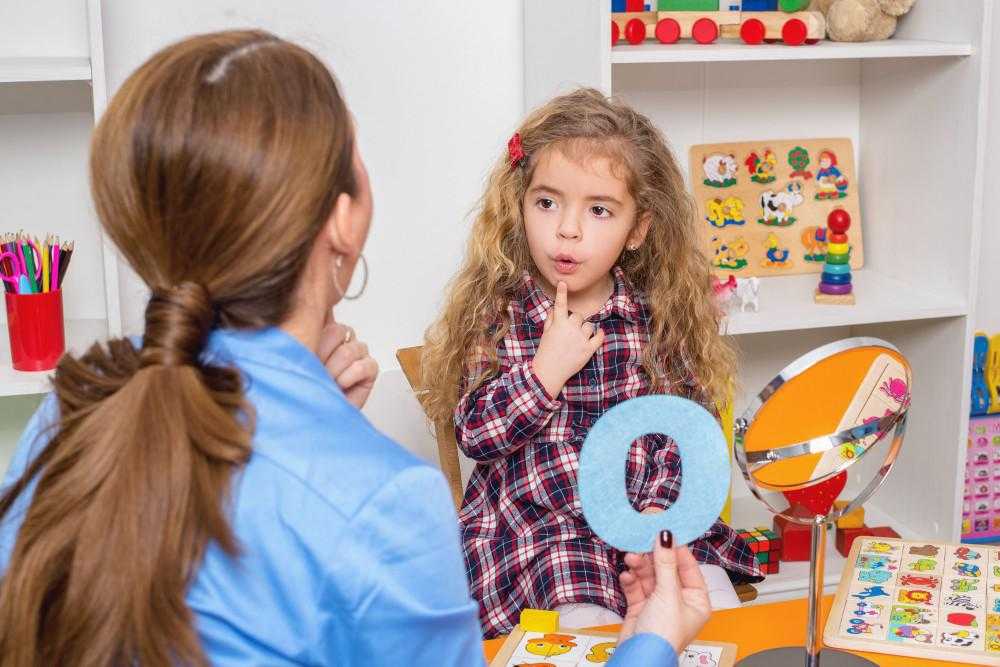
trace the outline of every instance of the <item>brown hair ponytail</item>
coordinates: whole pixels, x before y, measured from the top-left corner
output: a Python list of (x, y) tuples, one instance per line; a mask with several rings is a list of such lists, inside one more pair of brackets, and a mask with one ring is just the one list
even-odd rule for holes
[(236, 370), (206, 363), (201, 354), (213, 326), (256, 328), (280, 323), (290, 312), (293, 289), (312, 245), (340, 193), (354, 194), (353, 133), (347, 109), (328, 70), (311, 53), (264, 32), (242, 31), (195, 36), (158, 52), (125, 82), (94, 133), (91, 158), (92, 192), (103, 228), (152, 291), (141, 349), (124, 339), (94, 346), (79, 358), (64, 356), (53, 379), (61, 419), (23, 476), (0, 499), (0, 516), (5, 517), (32, 479), (39, 480), (0, 587), (0, 662), (10, 666), (207, 664), (184, 598), (209, 542), (235, 555), (239, 547), (226, 516), (231, 475), (251, 454), (252, 417)]

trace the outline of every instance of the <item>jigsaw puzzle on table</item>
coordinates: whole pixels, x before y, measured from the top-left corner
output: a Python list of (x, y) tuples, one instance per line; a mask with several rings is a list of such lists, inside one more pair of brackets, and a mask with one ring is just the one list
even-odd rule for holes
[[(818, 273), (823, 271), (828, 245), (842, 246), (850, 255), (849, 266), (856, 270), (863, 266), (862, 225), (852, 144), (850, 138), (782, 140), (696, 145), (690, 149), (691, 189), (699, 207), (699, 226), (704, 249), (718, 275), (734, 274), (738, 277)], [(849, 245), (843, 234), (833, 234), (827, 228), (828, 215), (836, 208), (846, 210), (851, 220)]]
[[(558, 629), (554, 632), (524, 632), (519, 624), (506, 641), (495, 659), (490, 663), (490, 667), (581, 667), (607, 663), (613, 654), (616, 646), (616, 635), (608, 633)], [(697, 642), (690, 645), (679, 658), (678, 667), (733, 667), (737, 650), (734, 644), (707, 642)]]
[(862, 538), (855, 540), (825, 628), (824, 642), (832, 647), (973, 664), (1000, 665), (1000, 546), (948, 544), (875, 538)]

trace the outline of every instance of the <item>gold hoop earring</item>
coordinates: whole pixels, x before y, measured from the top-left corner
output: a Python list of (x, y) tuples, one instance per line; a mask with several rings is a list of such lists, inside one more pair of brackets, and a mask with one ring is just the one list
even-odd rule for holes
[[(363, 253), (359, 254), (362, 269), (362, 284), (359, 290), (354, 294), (348, 295), (338, 282), (336, 272), (333, 277), (333, 282), (335, 287), (342, 297), (347, 300), (355, 300), (361, 297), (367, 287), (369, 272), (367, 262)], [(343, 256), (338, 254), (335, 264), (338, 270), (342, 267)]]

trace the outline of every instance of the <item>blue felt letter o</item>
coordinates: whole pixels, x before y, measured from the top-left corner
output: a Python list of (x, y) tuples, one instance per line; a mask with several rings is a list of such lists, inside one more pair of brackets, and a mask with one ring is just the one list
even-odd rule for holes
[[(585, 441), (580, 455), (579, 490), (583, 512), (590, 527), (602, 540), (622, 551), (649, 552), (660, 530), (671, 530), (676, 545), (686, 544), (704, 534), (718, 518), (726, 499), (730, 481), (729, 457), (723, 432), (714, 417), (697, 403), (676, 396), (650, 395), (627, 400), (607, 411), (592, 427)], [(653, 433), (669, 435), (677, 445), (682, 463), (683, 482), (677, 501), (663, 513), (642, 515), (633, 508), (627, 496), (625, 482), (625, 466), (631, 443), (641, 436)]]

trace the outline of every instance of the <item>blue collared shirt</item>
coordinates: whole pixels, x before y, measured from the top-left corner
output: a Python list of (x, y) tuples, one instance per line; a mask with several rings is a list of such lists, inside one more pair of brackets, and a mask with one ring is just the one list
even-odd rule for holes
[[(217, 330), (210, 336), (205, 355), (215, 363), (234, 365), (241, 371), (256, 418), (252, 458), (233, 480), (231, 523), (243, 551), (234, 559), (211, 544), (186, 596), (207, 656), (213, 665), (349, 665), (476, 666), (484, 663), (477, 607), (469, 595), (453, 503), (441, 473), (377, 431), (346, 399), (315, 354), (278, 328), (246, 332)], [(50, 395), (31, 419), (15, 453), (4, 485), (16, 480), (45, 444), (45, 432), (56, 420), (56, 403)], [(676, 665), (676, 655), (667, 643), (654, 635), (640, 635), (622, 644), (611, 662), (616, 665)], [(19, 526), (35, 489), (32, 483), (0, 525), (0, 572), (6, 571)]]

